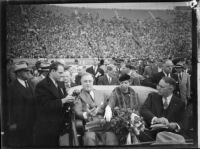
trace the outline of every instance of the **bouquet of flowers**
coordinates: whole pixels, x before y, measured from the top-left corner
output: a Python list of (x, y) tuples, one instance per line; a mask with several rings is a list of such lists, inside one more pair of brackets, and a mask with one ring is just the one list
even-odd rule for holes
[(113, 115), (111, 120), (110, 123), (111, 130), (117, 135), (119, 142), (121, 145), (126, 144), (130, 144), (137, 143), (140, 141), (137, 139), (137, 135), (139, 135), (142, 130), (143, 132), (145, 128), (144, 123), (144, 121), (142, 117), (138, 116), (138, 112), (134, 110), (128, 109), (120, 109), (119, 107), (115, 107), (113, 111)]

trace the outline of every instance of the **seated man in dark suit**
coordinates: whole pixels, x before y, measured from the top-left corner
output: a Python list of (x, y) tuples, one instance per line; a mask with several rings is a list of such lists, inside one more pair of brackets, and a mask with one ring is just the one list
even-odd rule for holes
[[(101, 120), (103, 118), (105, 106), (107, 105), (107, 99), (108, 99), (107, 95), (102, 92), (98, 91), (93, 88), (93, 84), (94, 80), (91, 74), (86, 72), (82, 76), (81, 80), (82, 86), (83, 87), (78, 98), (77, 99), (75, 103), (75, 108), (74, 106), (75, 113), (77, 117), (78, 118), (84, 121), (84, 123)], [(96, 131), (92, 130), (94, 131), (88, 131), (84, 133), (83, 140), (84, 146), (106, 145), (117, 145), (118, 143), (116, 136), (112, 132), (108, 132), (104, 130), (100, 131)]]
[(163, 65), (163, 70), (160, 72), (156, 73), (151, 77), (144, 80), (143, 79), (142, 85), (145, 86), (151, 87), (156, 89), (157, 85), (162, 78), (162, 77), (166, 76), (171, 77), (173, 78), (172, 71), (173, 65), (172, 61), (168, 59), (168, 61), (167, 59)]
[(153, 126), (157, 126), (153, 124), (163, 124), (163, 128), (146, 131), (143, 134), (142, 132), (139, 139), (142, 141), (151, 141), (155, 140), (156, 136), (157, 133), (164, 130), (167, 131), (171, 131), (176, 133), (180, 133), (183, 129), (183, 125), (185, 110), (185, 106), (183, 101), (175, 96), (173, 94), (176, 84), (175, 80), (169, 77), (163, 77), (159, 82), (158, 86), (157, 84), (158, 93), (150, 93), (143, 106), (141, 107), (140, 112), (141, 115), (144, 119), (148, 128), (150, 128)]

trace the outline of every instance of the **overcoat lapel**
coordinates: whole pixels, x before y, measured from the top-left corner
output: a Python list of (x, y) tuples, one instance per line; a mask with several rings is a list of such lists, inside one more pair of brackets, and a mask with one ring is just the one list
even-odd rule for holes
[(173, 95), (170, 103), (168, 109), (168, 113), (167, 117), (169, 118), (169, 117), (173, 116), (174, 112), (174, 108), (175, 110), (176, 108), (177, 103), (176, 105), (176, 100), (174, 96), (175, 95)]
[(55, 97), (59, 99), (60, 98), (62, 98), (60, 96), (57, 88), (49, 77), (47, 77), (47, 80), (49, 87), (50, 90)]
[[(90, 94), (85, 91), (81, 91), (80, 96), (83, 101), (84, 102), (89, 105), (93, 106), (94, 106), (95, 103), (94, 103), (92, 98)], [(92, 104), (93, 105), (91, 105), (91, 104)]]

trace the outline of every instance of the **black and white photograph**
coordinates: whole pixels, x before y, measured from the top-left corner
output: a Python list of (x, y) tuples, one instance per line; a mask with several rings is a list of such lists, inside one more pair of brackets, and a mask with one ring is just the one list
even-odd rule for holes
[(176, 147), (191, 148), (198, 147), (198, 117), (199, 105), (197, 95), (200, 78), (199, 64), (200, 60), (199, 44), (200, 34), (200, 2), (194, 1), (170, 2), (139, 2), (64, 3), (8, 2), (3, 3), (4, 16), (2, 26), (3, 60), (4, 75), (2, 75), (1, 117), (2, 121), (1, 137), (2, 147), (7, 148), (44, 148), (48, 147), (55, 148), (82, 147), (139, 147), (143, 148), (160, 147), (178, 148)]

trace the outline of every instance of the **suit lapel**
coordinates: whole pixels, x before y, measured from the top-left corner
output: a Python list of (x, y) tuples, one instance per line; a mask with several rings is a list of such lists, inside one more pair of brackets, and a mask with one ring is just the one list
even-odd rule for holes
[(170, 102), (168, 109), (168, 115), (167, 116), (168, 118), (172, 116), (170, 115), (174, 115), (174, 109), (176, 109), (176, 104), (177, 106), (175, 96), (173, 95)]
[(99, 100), (101, 95), (95, 90), (93, 90), (94, 94), (94, 100), (96, 105), (101, 105), (101, 102), (103, 102)]
[(104, 76), (105, 84), (110, 84), (110, 83), (107, 76), (105, 74)]
[(57, 88), (49, 77), (47, 77), (47, 81), (49, 86), (49, 88), (55, 97), (56, 96), (57, 98), (61, 98), (58, 92), (58, 88)]
[(87, 104), (89, 104), (94, 103), (91, 96), (90, 95), (90, 94), (85, 91), (81, 91), (80, 96), (83, 101)]

